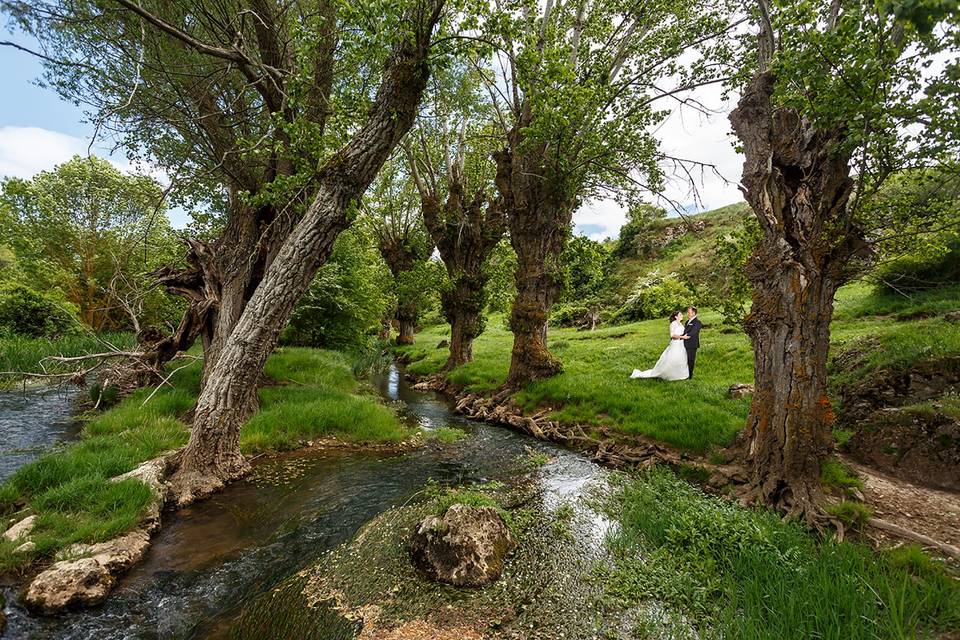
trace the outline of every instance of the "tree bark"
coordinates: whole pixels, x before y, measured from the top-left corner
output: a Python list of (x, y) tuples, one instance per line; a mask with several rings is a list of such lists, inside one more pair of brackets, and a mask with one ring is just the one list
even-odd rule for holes
[(746, 427), (736, 445), (749, 470), (750, 483), (744, 497), (748, 502), (759, 500), (815, 525), (823, 518), (820, 461), (831, 451), (833, 415), (827, 389), (826, 369), (834, 293), (851, 275), (851, 261), (868, 255), (870, 250), (847, 210), (852, 187), (848, 155), (842, 151), (843, 130), (820, 131), (794, 110), (774, 106), (771, 99), (775, 78), (770, 71), (756, 75), (729, 118), (744, 147), (743, 191), (760, 224), (762, 236), (746, 270), (753, 287), (753, 304), (744, 325), (753, 343), (756, 387)]
[[(451, 325), (451, 337), (448, 358), (442, 370), (449, 371), (473, 360), (472, 343), (483, 330), (483, 311), (486, 304), (486, 284), (489, 278), (486, 267), (490, 254), (503, 235), (506, 223), (500, 202), (489, 202), (483, 189), (478, 189), (470, 199), (466, 198), (466, 179), (459, 158), (449, 169), (446, 176), (447, 198), (442, 207), (436, 194), (420, 178), (416, 178), (420, 191), (424, 222), (445, 266), (450, 284), (441, 294), (441, 305), (444, 316)], [(416, 165), (412, 164), (416, 176)]]
[(415, 332), (417, 317), (416, 311), (412, 312), (407, 312), (397, 311), (398, 333), (396, 340), (396, 344), (401, 345), (411, 345), (415, 343)]
[(384, 72), (384, 78), (363, 128), (319, 170), (318, 189), (309, 207), (280, 246), (210, 370), (198, 400), (192, 431), (171, 481), (178, 504), (185, 504), (214, 490), (249, 470), (239, 448), (240, 430), (255, 404), (256, 387), (265, 363), (294, 306), (330, 253), (335, 238), (348, 225), (348, 210), (356, 203), (412, 123), (429, 73), (426, 62), (432, 31), (439, 18), (443, 0), (426, 1), (411, 14), (412, 34), (394, 47)]
[(522, 126), (510, 133), (508, 147), (494, 155), (497, 166), (496, 184), (507, 216), (511, 243), (517, 255), (518, 264), (515, 276), (517, 294), (511, 310), (510, 325), (514, 338), (510, 367), (505, 386), (509, 388), (517, 388), (531, 381), (550, 377), (562, 371), (562, 363), (547, 349), (546, 336), (549, 311), (562, 290), (562, 270), (559, 259), (570, 233), (570, 226), (576, 202), (574, 197), (567, 196), (560, 180), (554, 179), (543, 149), (525, 150), (521, 147), (520, 133)]

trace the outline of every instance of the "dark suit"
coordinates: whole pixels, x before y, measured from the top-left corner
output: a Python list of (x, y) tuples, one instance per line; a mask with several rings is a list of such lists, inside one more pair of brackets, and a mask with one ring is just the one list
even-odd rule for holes
[(697, 350), (700, 346), (699, 339), (699, 335), (702, 325), (697, 316), (695, 317), (686, 324), (684, 332), (685, 336), (691, 337), (683, 342), (686, 349), (689, 375), (689, 378), (693, 378), (696, 355)]

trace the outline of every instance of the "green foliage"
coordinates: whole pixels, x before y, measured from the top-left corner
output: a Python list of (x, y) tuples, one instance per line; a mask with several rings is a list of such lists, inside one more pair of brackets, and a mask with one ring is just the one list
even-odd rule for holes
[(627, 298), (623, 306), (617, 313), (618, 318), (628, 321), (657, 318), (667, 318), (675, 311), (685, 310), (689, 305), (694, 304), (694, 294), (686, 284), (674, 274), (662, 276), (657, 272), (653, 272), (636, 280), (632, 293)]
[(851, 471), (836, 459), (831, 458), (823, 461), (821, 465), (821, 481), (825, 486), (838, 488), (847, 491), (863, 488), (863, 481)]
[[(0, 486), (0, 518), (9, 516), (15, 509), (38, 515), (37, 532), (31, 536), (38, 548), (30, 554), (13, 554), (13, 545), (0, 543), (0, 571), (27, 564), (36, 559), (46, 559), (74, 542), (94, 542), (108, 539), (135, 526), (150, 498), (148, 487), (136, 481), (112, 482), (110, 478), (134, 469), (139, 463), (184, 445), (189, 435), (187, 426), (178, 420), (194, 406), (202, 373), (202, 363), (195, 362), (175, 373), (167, 386), (137, 390), (110, 409), (96, 415), (84, 425), (84, 438), (49, 453), (22, 467)], [(386, 441), (394, 443), (411, 435), (411, 429), (401, 423), (395, 413), (372, 396), (358, 395), (359, 383), (351, 372), (351, 358), (340, 352), (298, 348), (278, 349), (266, 363), (266, 375), (280, 384), (260, 389), (261, 409), (241, 430), (241, 447), (245, 453), (289, 449), (315, 437), (334, 436), (350, 442)]]
[(575, 235), (568, 242), (560, 258), (564, 271), (564, 286), (560, 301), (582, 302), (597, 298), (601, 293), (607, 282), (611, 262), (609, 250), (602, 244), (583, 236)]
[(752, 293), (752, 287), (746, 273), (748, 262), (760, 238), (760, 228), (755, 218), (746, 216), (730, 234), (718, 236), (714, 248), (716, 259), (713, 269), (708, 277), (710, 294), (706, 303), (718, 309), (727, 325), (741, 326), (744, 315), (744, 306), (749, 300)]
[(162, 207), (161, 187), (150, 177), (122, 174), (104, 159), (76, 157), (50, 171), (41, 172), (29, 180), (10, 178), (0, 183), (0, 209), (6, 209), (12, 215), (0, 216), (0, 227), (5, 243), (16, 259), (16, 270), (37, 290), (57, 292), (76, 309), (81, 319), (95, 331), (129, 328), (131, 322), (128, 313), (135, 313), (144, 325), (177, 320), (179, 305), (162, 291), (154, 287), (148, 273), (160, 266), (175, 262), (180, 251)]
[(618, 242), (613, 251), (613, 256), (617, 258), (653, 258), (653, 246), (651, 242), (653, 235), (660, 230), (660, 226), (655, 223), (666, 218), (666, 210), (646, 203), (641, 203), (628, 209), (627, 216), (628, 221), (620, 228)]
[(0, 335), (17, 335), (29, 338), (56, 338), (77, 333), (80, 324), (72, 305), (50, 295), (38, 292), (20, 284), (7, 283), (0, 285)]
[(826, 511), (840, 520), (847, 526), (861, 527), (871, 518), (873, 514), (870, 507), (860, 502), (856, 502), (847, 500), (826, 506)]
[(797, 525), (784, 523), (773, 513), (744, 509), (732, 503), (708, 496), (659, 467), (638, 477), (628, 477), (609, 502), (608, 512), (621, 523), (608, 541), (615, 560), (598, 573), (607, 606), (629, 608), (651, 600), (691, 625), (697, 637), (778, 640), (819, 638), (863, 640), (924, 637), (960, 624), (960, 585), (941, 568), (918, 562), (892, 562), (863, 546), (829, 540), (819, 544)]
[(371, 337), (380, 332), (384, 318), (393, 304), (390, 275), (377, 250), (372, 247), (373, 240), (370, 231), (361, 225), (356, 225), (341, 234), (336, 241), (330, 258), (318, 271), (308, 290), (298, 303), (282, 336), (282, 343), (295, 345), (357, 350), (363, 348)]
[(426, 434), (429, 439), (434, 440), (443, 444), (452, 444), (460, 441), (467, 437), (468, 434), (462, 430), (450, 427), (439, 427), (427, 430)]
[(488, 294), (488, 310), (492, 313), (507, 313), (516, 295), (516, 288), (514, 275), (517, 268), (517, 259), (516, 254), (508, 240), (501, 240), (491, 253), (488, 263), (488, 268), (490, 276), (487, 286)]
[[(0, 335), (0, 371), (6, 372), (41, 372), (40, 361), (45, 357), (54, 355), (77, 356), (101, 351), (105, 342), (121, 350), (132, 346), (135, 342), (133, 334), (103, 334), (96, 336), (85, 334), (70, 334), (54, 340), (45, 338), (30, 338), (14, 335)], [(47, 372), (61, 372), (71, 370), (69, 366), (48, 362), (44, 365)], [(16, 381), (19, 377), (14, 373), (5, 378), (0, 377), (0, 387)]]

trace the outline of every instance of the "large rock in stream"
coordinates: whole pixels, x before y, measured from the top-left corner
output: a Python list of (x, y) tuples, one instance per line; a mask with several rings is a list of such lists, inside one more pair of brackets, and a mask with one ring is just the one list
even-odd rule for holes
[(506, 556), (516, 546), (509, 530), (500, 514), (492, 507), (477, 507), (454, 503), (442, 517), (434, 515), (427, 517), (416, 526), (409, 541), (410, 556), (414, 565), (433, 580), (457, 586), (475, 587), (488, 584), (501, 576)]

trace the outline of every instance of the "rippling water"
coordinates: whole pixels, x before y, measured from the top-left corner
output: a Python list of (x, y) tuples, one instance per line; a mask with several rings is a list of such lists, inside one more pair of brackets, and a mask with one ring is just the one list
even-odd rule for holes
[(75, 437), (81, 428), (72, 416), (73, 402), (77, 392), (74, 388), (69, 390), (44, 387), (21, 390), (0, 391), (0, 482), (6, 479), (20, 467), (32, 460), (58, 442)]
[(352, 537), (363, 524), (386, 509), (412, 499), (430, 478), (446, 483), (495, 479), (516, 472), (517, 460), (529, 445), (559, 458), (540, 475), (547, 491), (561, 496), (577, 492), (600, 470), (584, 458), (504, 429), (469, 421), (452, 413), (444, 400), (412, 391), (395, 368), (375, 381), (384, 397), (405, 402), (407, 417), (427, 429), (451, 425), (470, 431), (470, 437), (450, 447), (430, 447), (400, 455), (383, 455), (305, 451), (277, 458), (257, 466), (255, 473), (209, 500), (169, 516), (143, 563), (126, 576), (105, 604), (94, 609), (47, 618), (31, 617), (16, 604), (13, 592), (8, 590), (8, 629), (4, 638), (98, 639), (201, 638), (220, 634), (244, 603)]

